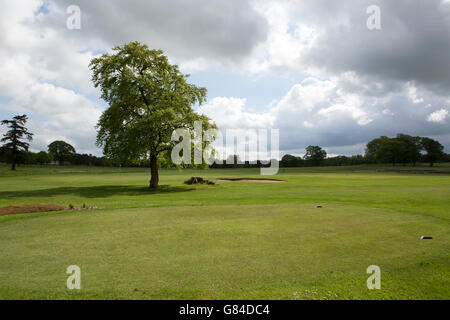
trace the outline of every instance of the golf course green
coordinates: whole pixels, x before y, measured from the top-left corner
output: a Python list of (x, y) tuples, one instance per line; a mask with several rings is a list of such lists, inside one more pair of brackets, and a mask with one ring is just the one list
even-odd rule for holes
[[(346, 167), (281, 168), (278, 175), (269, 177), (285, 181), (281, 183), (237, 181), (216, 181), (220, 178), (261, 178), (258, 169), (160, 170), (160, 187), (156, 192), (148, 189), (149, 169), (137, 168), (55, 167), (22, 166), (12, 173), (7, 165), (0, 165), (0, 207), (45, 204), (54, 204), (74, 208), (92, 207), (92, 210), (74, 210), (6, 215), (0, 216), (0, 299), (450, 299), (450, 173), (450, 166), (439, 165), (431, 169), (422, 165), (414, 168), (370, 165)], [(80, 266), (81, 273), (81, 290), (69, 290), (65, 284), (69, 275), (65, 270), (72, 265)], [(368, 290), (366, 269), (372, 265), (379, 266), (381, 271), (381, 290)], [(184, 185), (183, 181), (194, 175), (213, 181), (216, 185)], [(422, 235), (433, 236), (432, 240), (421, 240)]]

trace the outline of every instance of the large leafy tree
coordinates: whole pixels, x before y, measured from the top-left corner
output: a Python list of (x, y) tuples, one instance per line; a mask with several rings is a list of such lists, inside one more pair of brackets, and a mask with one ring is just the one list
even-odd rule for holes
[(102, 114), (97, 126), (97, 144), (102, 147), (105, 155), (123, 161), (150, 159), (151, 173), (150, 188), (157, 188), (159, 183), (158, 168), (158, 157), (172, 149), (175, 142), (171, 141), (172, 132), (179, 128), (194, 129), (194, 121), (202, 121), (204, 131), (210, 127), (209, 119), (194, 112), (193, 105), (203, 103), (206, 98), (206, 89), (198, 87), (187, 82), (187, 75), (180, 73), (178, 66), (170, 64), (167, 58), (161, 50), (152, 50), (137, 41), (121, 46), (115, 47), (112, 54), (106, 54), (92, 60), (90, 66), (93, 73), (92, 79), (95, 86), (100, 87), (103, 99), (109, 104), (109, 108)]
[(433, 166), (435, 162), (440, 160), (444, 158), (445, 154), (444, 151), (443, 153), (444, 148), (439, 142), (433, 139), (425, 137), (421, 138), (421, 143), (423, 148), (426, 152), (425, 157), (426, 161), (430, 163), (430, 166)]
[(53, 159), (61, 163), (65, 161), (69, 161), (73, 156), (76, 152), (75, 148), (71, 145), (68, 143), (64, 141), (55, 141), (48, 145), (48, 151), (53, 157)]
[(16, 165), (19, 159), (22, 154), (28, 151), (29, 146), (28, 142), (32, 141), (33, 134), (29, 132), (25, 125), (28, 119), (26, 115), (17, 115), (11, 120), (4, 120), (0, 123), (3, 125), (6, 125), (9, 129), (4, 136), (0, 141), (6, 143), (2, 146), (11, 161), (11, 170), (16, 170)]

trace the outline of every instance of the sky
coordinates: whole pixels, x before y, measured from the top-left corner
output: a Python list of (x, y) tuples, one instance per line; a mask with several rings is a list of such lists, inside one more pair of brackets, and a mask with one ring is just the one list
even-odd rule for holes
[[(316, 0), (312, 1), (292, 0), (127, 0), (0, 0), (0, 118), (5, 119), (25, 112), (29, 117), (29, 128), (35, 135), (31, 147), (32, 151), (44, 150), (53, 140), (63, 140), (72, 144), (79, 153), (103, 154), (95, 145), (97, 120), (107, 105), (99, 99), (99, 90), (93, 87), (88, 66), (91, 59), (101, 54), (111, 52), (112, 47), (138, 40), (153, 49), (162, 49), (172, 62), (178, 64), (183, 72), (190, 74), (189, 82), (208, 88), (208, 101), (195, 110), (210, 117), (222, 129), (247, 129), (268, 128), (279, 129), (281, 154), (303, 155), (307, 145), (320, 145), (331, 155), (341, 154), (348, 155), (364, 153), (365, 143), (381, 135), (392, 136), (401, 133), (437, 138), (450, 151), (450, 0)], [(81, 10), (81, 29), (69, 29), (66, 22), (72, 15), (66, 8), (76, 4)], [(380, 29), (368, 28), (367, 21), (373, 15), (366, 8), (375, 4), (380, 10)]]

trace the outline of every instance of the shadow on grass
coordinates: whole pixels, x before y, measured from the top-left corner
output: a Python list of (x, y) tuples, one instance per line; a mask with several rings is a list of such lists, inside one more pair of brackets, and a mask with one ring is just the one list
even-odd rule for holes
[(11, 198), (42, 197), (49, 197), (65, 195), (74, 195), (87, 198), (98, 198), (116, 196), (124, 195), (127, 196), (136, 196), (169, 193), (187, 192), (195, 189), (196, 188), (191, 188), (179, 186), (169, 186), (165, 185), (161, 186), (156, 190), (152, 190), (147, 187), (131, 186), (106, 186), (80, 187), (63, 187), (44, 189), (24, 191), (6, 191), (0, 192), (0, 198), (5, 199)]

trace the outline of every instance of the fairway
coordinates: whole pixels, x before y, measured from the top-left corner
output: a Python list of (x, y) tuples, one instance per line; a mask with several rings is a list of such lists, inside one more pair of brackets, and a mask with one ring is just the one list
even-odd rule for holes
[[(283, 183), (257, 183), (245, 181), (217, 181), (215, 185), (188, 186), (182, 183), (193, 175), (214, 181), (220, 178), (261, 178), (257, 169), (160, 170), (161, 188), (155, 192), (148, 189), (149, 169), (74, 167), (20, 167), (13, 174), (3, 164), (0, 168), (0, 206), (49, 204), (97, 207), (99, 209), (0, 216), (0, 299), (345, 299), (450, 299), (450, 174), (412, 173), (411, 170), (428, 170), (428, 166), (417, 168), (368, 166), (280, 169), (279, 175), (268, 177), (287, 181)], [(66, 268), (77, 264), (81, 269), (81, 290), (68, 291)], [(365, 271), (372, 264), (381, 268), (381, 290), (369, 290), (365, 282), (369, 276)], [(433, 240), (420, 240), (421, 235), (433, 236)], [(437, 171), (450, 171), (448, 167), (436, 167)], [(410, 170), (402, 174), (396, 170)]]

